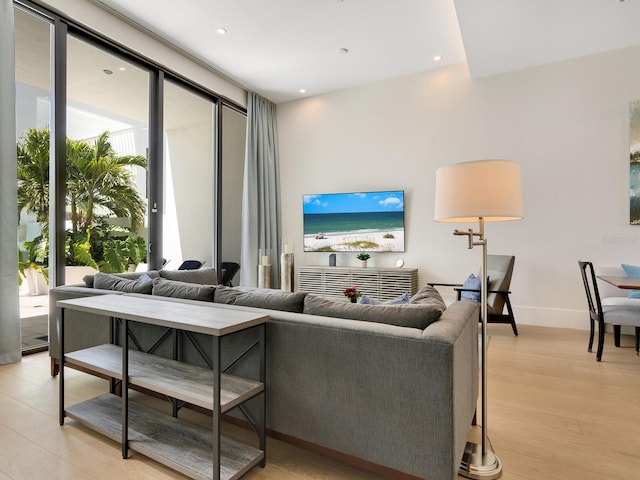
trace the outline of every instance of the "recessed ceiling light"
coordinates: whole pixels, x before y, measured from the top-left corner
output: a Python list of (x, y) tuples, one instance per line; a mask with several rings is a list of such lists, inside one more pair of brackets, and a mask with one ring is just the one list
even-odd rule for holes
[(221, 35), (225, 35), (227, 32), (228, 31), (224, 28), (218, 28), (217, 27), (216, 32)]
[(442, 56), (440, 55), (436, 55), (433, 57), (433, 61), (439, 62), (438, 61), (442, 60)]
[(307, 92), (306, 91), (305, 89), (301, 89), (300, 88), (299, 93), (303, 94)]
[(346, 48), (339, 48), (338, 51), (339, 54), (344, 55), (348, 54), (349, 52), (350, 51)]
[(126, 67), (122, 66), (118, 68), (118, 70), (123, 72), (126, 71)]

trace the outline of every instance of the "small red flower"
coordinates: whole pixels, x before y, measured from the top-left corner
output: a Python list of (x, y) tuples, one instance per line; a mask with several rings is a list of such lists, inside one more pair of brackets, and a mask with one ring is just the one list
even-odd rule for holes
[(350, 286), (352, 287), (348, 287), (343, 290), (343, 294), (351, 300), (354, 301), (352, 300), (359, 298), (362, 294), (363, 293), (358, 291), (356, 286)]

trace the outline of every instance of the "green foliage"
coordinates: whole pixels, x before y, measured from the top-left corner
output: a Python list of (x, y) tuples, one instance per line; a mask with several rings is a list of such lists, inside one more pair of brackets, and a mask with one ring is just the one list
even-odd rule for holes
[(46, 281), (48, 281), (48, 239), (43, 234), (32, 241), (24, 243), (25, 251), (17, 250), (18, 256), (18, 270), (19, 268), (18, 284), (22, 286), (23, 280), (26, 276), (26, 270), (31, 269), (43, 275)]
[(335, 250), (330, 246), (322, 246), (324, 247), (317, 248), (312, 251), (321, 252), (334, 252)]
[(101, 263), (100, 270), (109, 273), (114, 273), (126, 271), (129, 265), (136, 265), (146, 259), (146, 243), (144, 239), (139, 237), (114, 238), (103, 241), (104, 257), (104, 261)]
[(393, 234), (389, 233), (385, 233), (383, 236), (384, 239), (393, 239), (396, 237)]
[(49, 156), (50, 134), (48, 129), (28, 129), (17, 143), (17, 169), (18, 191), (18, 216), (23, 208), (34, 214), (45, 230), (48, 224), (49, 214)]
[(379, 246), (376, 242), (368, 241), (358, 241), (356, 242), (351, 242), (344, 244), (347, 246), (351, 249), (354, 250), (374, 250), (378, 248)]
[[(66, 232), (65, 259), (67, 265), (87, 265), (103, 271), (118, 272), (126, 270), (129, 263), (137, 263), (146, 257), (146, 247), (144, 239), (134, 235), (143, 226), (145, 214), (145, 203), (136, 188), (132, 166), (147, 168), (147, 159), (142, 156), (118, 156), (109, 141), (109, 132), (104, 131), (92, 145), (86, 141), (66, 139), (66, 202), (70, 210), (71, 229)], [(50, 134), (48, 129), (30, 129), (17, 142), (18, 172), (18, 214), (23, 208), (35, 215), (42, 228), (43, 247), (48, 251), (48, 242), (45, 236), (49, 222), (49, 156)], [(108, 224), (107, 220), (114, 217), (129, 219), (128, 229)], [(48, 258), (43, 258), (42, 266), (48, 265)]]
[(362, 261), (364, 261), (368, 260), (371, 256), (370, 254), (363, 252), (362, 252), (357, 255), (356, 254), (356, 258)]

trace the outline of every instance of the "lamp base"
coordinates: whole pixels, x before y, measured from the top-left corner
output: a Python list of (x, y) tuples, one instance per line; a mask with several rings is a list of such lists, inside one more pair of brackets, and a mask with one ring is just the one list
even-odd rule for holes
[(482, 452), (482, 446), (475, 443), (467, 442), (459, 470), (459, 475), (472, 479), (482, 479), (491, 480), (499, 478), (502, 474), (502, 464), (499, 458), (488, 449), (483, 457)]

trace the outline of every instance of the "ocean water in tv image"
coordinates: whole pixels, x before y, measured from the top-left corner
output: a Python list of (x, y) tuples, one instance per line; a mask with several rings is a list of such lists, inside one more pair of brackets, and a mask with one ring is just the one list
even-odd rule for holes
[(404, 216), (403, 212), (362, 212), (360, 213), (339, 213), (317, 214), (304, 214), (304, 235), (312, 235), (338, 233), (387, 231), (404, 229)]
[(311, 252), (354, 252), (358, 251), (381, 252), (404, 252), (404, 213), (397, 212), (373, 212), (310, 214), (304, 214), (304, 251)]

